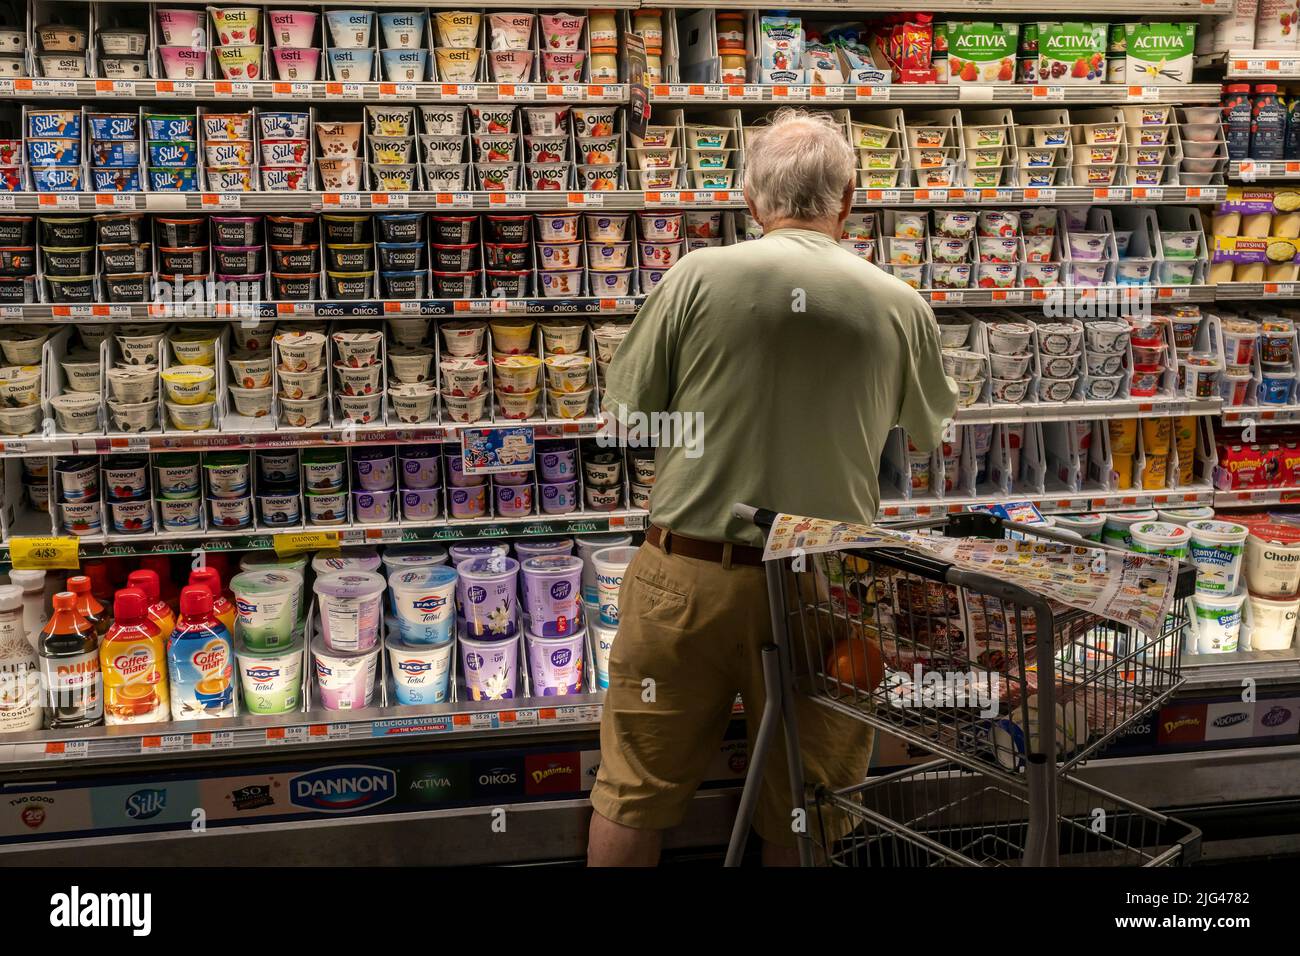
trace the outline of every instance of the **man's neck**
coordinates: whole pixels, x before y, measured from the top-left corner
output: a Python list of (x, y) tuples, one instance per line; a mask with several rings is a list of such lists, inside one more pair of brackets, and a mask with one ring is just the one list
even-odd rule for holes
[(813, 221), (790, 219), (778, 219), (764, 225), (764, 232), (771, 232), (781, 229), (796, 229), (817, 232), (827, 236), (832, 239), (837, 240), (841, 237), (842, 232), (841, 223), (824, 220)]

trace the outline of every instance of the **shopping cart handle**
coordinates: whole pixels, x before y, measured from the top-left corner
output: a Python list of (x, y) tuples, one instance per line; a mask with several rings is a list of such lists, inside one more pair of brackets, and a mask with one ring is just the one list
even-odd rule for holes
[(766, 530), (774, 523), (777, 513), (767, 509), (757, 508), (738, 502), (733, 505), (733, 515), (741, 520), (750, 522)]

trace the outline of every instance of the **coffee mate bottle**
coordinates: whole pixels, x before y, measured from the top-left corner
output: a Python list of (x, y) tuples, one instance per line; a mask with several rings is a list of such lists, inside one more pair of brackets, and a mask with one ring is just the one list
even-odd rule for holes
[(67, 581), (68, 591), (75, 595), (77, 612), (90, 623), (97, 637), (102, 639), (111, 625), (111, 612), (92, 594), (92, 583), (89, 577), (82, 575), (70, 576)]
[(105, 693), (104, 711), (105, 723), (109, 725), (166, 721), (169, 715), (166, 650), (159, 628), (147, 616), (148, 599), (143, 591), (135, 588), (124, 588), (117, 593), (114, 603), (114, 623), (100, 646), (100, 661)]
[(171, 607), (160, 599), (160, 586), (156, 572), (146, 569), (139, 569), (128, 574), (128, 586), (141, 590), (145, 595), (147, 601), (146, 616), (158, 629), (165, 649), (175, 627), (175, 616)]
[(77, 611), (78, 596), (70, 591), (57, 593), (53, 599), (53, 614), (42, 631), (39, 653), (51, 730), (99, 725), (103, 719), (102, 676), (99, 667), (98, 641), (93, 624)]
[(40, 685), (40, 663), (38, 655), (29, 640), (24, 621), (24, 592), (21, 586), (12, 584), (0, 587), (0, 733), (21, 732), (41, 729), (44, 721), (44, 711)]
[(167, 653), (172, 717), (177, 720), (234, 716), (233, 681), (234, 654), (231, 633), (214, 614), (212, 594), (205, 586), (190, 585), (182, 590), (180, 598), (180, 613)]
[(206, 587), (212, 595), (213, 603), (213, 613), (233, 636), (235, 632), (235, 623), (238, 611), (225, 595), (220, 574), (214, 567), (206, 566), (192, 571), (190, 577), (190, 585)]

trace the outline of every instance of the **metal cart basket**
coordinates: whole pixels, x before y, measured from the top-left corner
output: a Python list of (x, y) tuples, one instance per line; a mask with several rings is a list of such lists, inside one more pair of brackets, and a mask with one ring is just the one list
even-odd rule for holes
[[(1199, 851), (1199, 831), (1080, 781), (1071, 771), (1176, 692), (1195, 579), (1194, 567), (1178, 565), (1172, 609), (1150, 633), (1049, 598), (1010, 580), (950, 563), (921, 550), (888, 547), (808, 554), (797, 561), (766, 561), (773, 640), (762, 652), (767, 695), (726, 862), (737, 866), (744, 848), (768, 751), (779, 729), (785, 730), (792, 793), (814, 807), (799, 841), (801, 861), (851, 865), (1152, 865), (1186, 863)], [(840, 790), (805, 790), (793, 703), (795, 693), (900, 738), (943, 759)], [(978, 512), (894, 526), (954, 538), (1044, 538), (1043, 544), (1080, 545), (1078, 538)], [(775, 513), (738, 505), (735, 512), (767, 530)]]

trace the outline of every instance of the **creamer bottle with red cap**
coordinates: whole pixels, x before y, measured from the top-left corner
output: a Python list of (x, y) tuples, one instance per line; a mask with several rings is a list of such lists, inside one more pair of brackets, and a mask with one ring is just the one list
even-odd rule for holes
[(171, 607), (161, 600), (159, 582), (155, 571), (147, 569), (137, 569), (128, 575), (128, 587), (138, 588), (144, 593), (147, 601), (146, 615), (158, 629), (165, 648), (175, 627), (175, 616)]
[(68, 591), (74, 594), (77, 612), (90, 623), (97, 637), (102, 639), (112, 624), (111, 612), (92, 594), (92, 583), (89, 577), (82, 575), (68, 577), (67, 583)]
[(177, 720), (234, 716), (233, 674), (234, 654), (231, 633), (213, 612), (212, 594), (206, 586), (190, 585), (181, 590), (180, 614), (167, 651), (172, 717)]
[(103, 698), (102, 677), (99, 666), (98, 640), (92, 623), (77, 611), (78, 596), (70, 591), (57, 593), (53, 599), (53, 613), (42, 632), (39, 652), (45, 688), (50, 729), (76, 728), (97, 725), (103, 721)]
[(164, 642), (158, 627), (147, 616), (148, 600), (144, 591), (130, 586), (117, 592), (114, 603), (114, 623), (100, 645), (100, 663), (105, 689), (105, 723), (109, 725), (158, 722), (169, 720), (167, 669)]
[(235, 625), (237, 610), (225, 595), (220, 573), (213, 566), (206, 566), (192, 571), (190, 577), (190, 586), (205, 586), (213, 596), (213, 613), (233, 636), (235, 632)]

